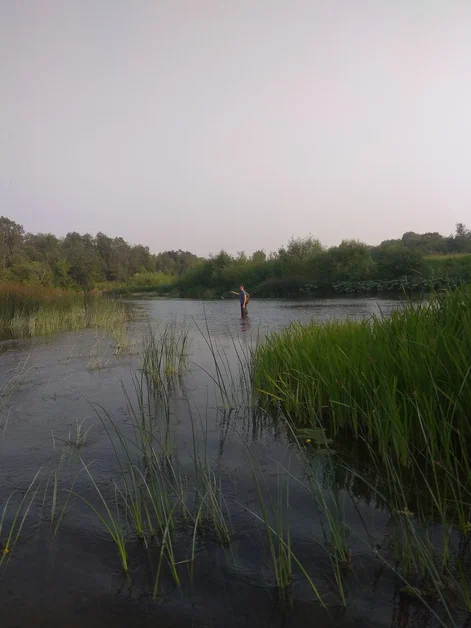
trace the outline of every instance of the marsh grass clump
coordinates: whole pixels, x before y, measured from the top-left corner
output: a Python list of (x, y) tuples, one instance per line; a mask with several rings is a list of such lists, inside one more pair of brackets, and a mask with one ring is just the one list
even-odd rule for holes
[[(435, 295), (429, 302), (407, 304), (389, 317), (373, 317), (369, 320), (334, 322), (325, 324), (295, 325), (264, 340), (255, 351), (253, 370), (254, 385), (265, 407), (285, 419), (305, 471), (306, 487), (312, 495), (321, 518), (325, 547), (330, 556), (341, 598), (346, 602), (342, 576), (344, 568), (350, 563), (349, 543), (352, 533), (344, 521), (341, 494), (333, 479), (336, 472), (350, 473), (356, 492), (359, 486), (367, 499), (373, 499), (391, 514), (387, 553), (377, 549), (373, 533), (365, 526), (366, 543), (374, 556), (392, 570), (423, 604), (429, 607), (438, 601), (446, 615), (440, 625), (454, 625), (453, 609), (471, 609), (471, 559), (469, 538), (471, 529), (471, 468), (468, 443), (471, 433), (468, 410), (471, 406), (471, 291), (470, 287)], [(359, 471), (355, 471), (339, 448), (346, 439), (365, 449)], [(347, 482), (345, 486), (353, 504), (355, 500)], [(320, 455), (319, 448), (327, 451), (327, 455)]]
[(299, 424), (327, 427), (333, 435), (343, 430), (376, 443), (383, 458), (394, 455), (404, 464), (410, 462), (410, 450), (429, 451), (431, 457), (452, 465), (457, 448), (462, 448), (471, 434), (469, 415), (471, 401), (471, 287), (436, 295), (429, 301), (406, 305), (388, 317), (373, 317), (369, 320), (334, 322), (320, 325), (314, 322), (306, 326), (294, 323), (285, 331), (271, 335), (259, 345), (254, 362), (254, 383), (261, 397), (270, 405), (283, 408), (290, 418)]
[(126, 328), (127, 317), (126, 308), (122, 303), (97, 295), (85, 293), (78, 291), (69, 291), (51, 288), (47, 288), (37, 285), (9, 284), (1, 284), (0, 289), (0, 334), (7, 337), (22, 338), (50, 334), (61, 331), (73, 331), (89, 327), (102, 327), (117, 333), (117, 330)]
[(188, 353), (190, 341), (190, 330), (185, 323), (179, 324), (176, 320), (161, 326), (151, 328), (144, 342), (143, 351), (144, 356), (143, 368), (147, 381), (148, 387), (158, 396), (166, 395), (182, 383), (182, 378), (188, 367)]
[(99, 348), (100, 344), (98, 339), (91, 348), (88, 357), (87, 370), (92, 371), (100, 370), (106, 368), (111, 358), (106, 356), (104, 352), (100, 352)]

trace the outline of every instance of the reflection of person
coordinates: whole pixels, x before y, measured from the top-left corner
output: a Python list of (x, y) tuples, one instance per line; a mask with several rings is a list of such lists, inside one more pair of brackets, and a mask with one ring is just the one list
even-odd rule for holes
[(244, 318), (247, 314), (247, 295), (244, 288), (244, 285), (241, 284), (239, 289), (239, 293), (232, 291), (231, 292), (232, 294), (239, 295), (241, 311), (241, 318)]

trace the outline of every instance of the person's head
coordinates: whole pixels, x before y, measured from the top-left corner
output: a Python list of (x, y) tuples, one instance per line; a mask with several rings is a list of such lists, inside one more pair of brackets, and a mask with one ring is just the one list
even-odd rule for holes
[(244, 286), (242, 283), (240, 286), (240, 291), (243, 291), (244, 290)]

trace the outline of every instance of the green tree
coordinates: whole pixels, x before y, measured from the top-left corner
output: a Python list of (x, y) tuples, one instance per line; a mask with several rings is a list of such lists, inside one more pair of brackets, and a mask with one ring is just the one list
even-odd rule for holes
[(81, 287), (87, 289), (91, 288), (95, 282), (103, 277), (103, 267), (102, 262), (97, 252), (93, 239), (89, 234), (81, 235), (76, 232), (71, 232), (66, 235), (63, 244), (63, 250), (67, 261), (69, 265), (69, 274), (75, 283)]
[(456, 232), (454, 238), (454, 247), (456, 252), (460, 253), (464, 253), (471, 252), (471, 231), (462, 223), (456, 223)]
[(10, 267), (15, 262), (15, 258), (22, 249), (24, 241), (24, 230), (22, 226), (11, 220), (1, 215), (0, 220), (0, 249), (2, 257), (2, 265), (4, 269)]
[(258, 250), (253, 253), (251, 260), (256, 264), (262, 264), (266, 262), (267, 258), (267, 256), (264, 250)]
[(327, 252), (330, 259), (331, 278), (335, 281), (342, 280), (356, 281), (369, 279), (374, 274), (375, 265), (371, 253), (371, 248), (365, 244), (355, 240), (345, 240), (337, 247), (333, 247)]
[(33, 261), (25, 261), (12, 266), (9, 271), (11, 280), (20, 283), (36, 283), (45, 286), (53, 286), (53, 274), (50, 267), (44, 263)]
[(402, 244), (387, 244), (380, 246), (373, 250), (373, 258), (376, 263), (378, 271), (378, 277), (382, 279), (394, 279), (409, 275), (415, 275), (420, 271), (422, 256), (418, 251), (406, 247)]

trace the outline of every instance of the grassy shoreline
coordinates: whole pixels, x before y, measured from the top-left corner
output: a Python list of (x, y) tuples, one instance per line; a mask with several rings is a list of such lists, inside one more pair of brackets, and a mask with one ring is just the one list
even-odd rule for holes
[[(317, 283), (308, 280), (280, 279), (254, 286), (250, 292), (252, 297), (267, 298), (317, 298), (354, 295), (363, 296), (376, 296), (387, 295), (404, 296), (428, 294), (441, 290), (452, 290), (471, 283), (471, 273), (458, 275), (437, 275), (406, 277), (390, 280), (369, 279), (356, 281), (337, 281), (330, 284)], [(133, 297), (140, 296), (203, 299), (217, 299), (221, 297), (222, 290), (217, 288), (210, 288), (203, 286), (194, 286), (189, 289), (181, 287), (177, 283), (170, 285), (160, 285), (140, 286), (129, 284), (108, 288), (104, 287), (103, 294), (113, 297)]]
[(0, 335), (7, 338), (23, 338), (54, 333), (62, 331), (73, 331), (90, 327), (100, 327), (110, 329), (123, 328), (126, 324), (127, 316), (123, 304), (99, 295), (86, 293), (79, 291), (68, 291), (32, 285), (10, 284), (2, 284), (0, 288)]

